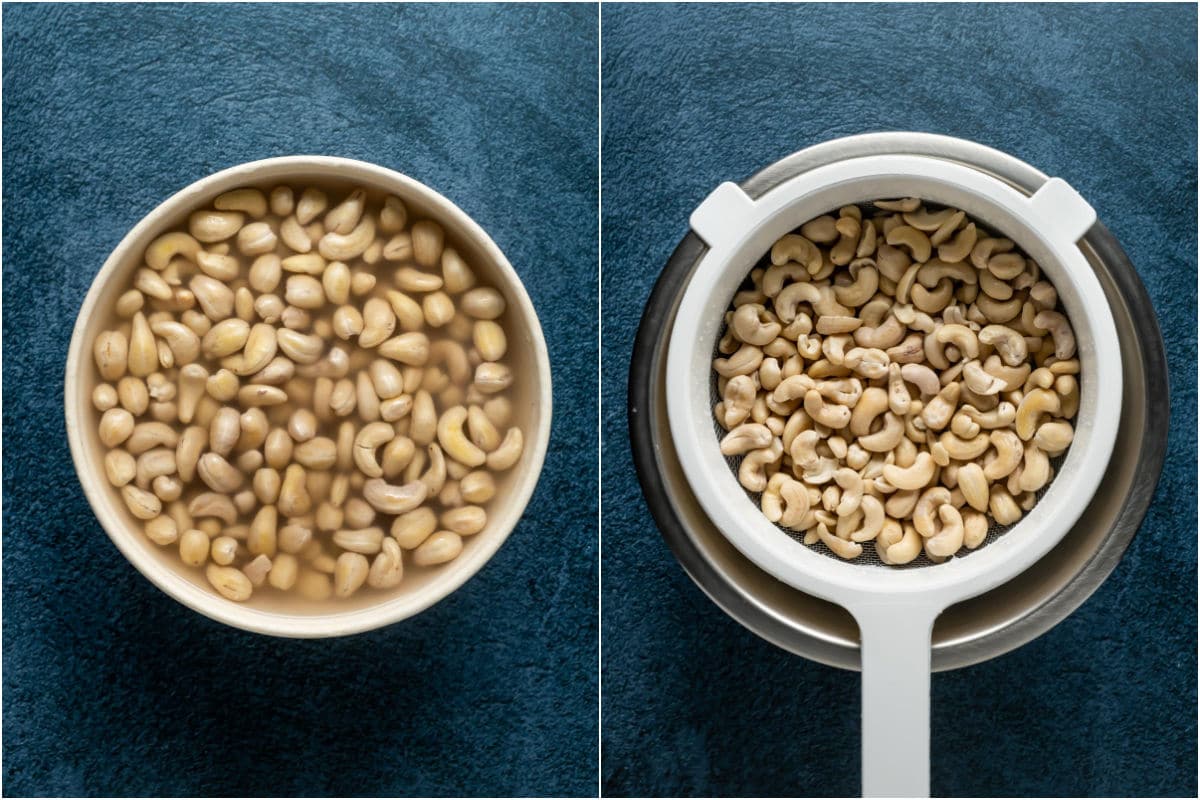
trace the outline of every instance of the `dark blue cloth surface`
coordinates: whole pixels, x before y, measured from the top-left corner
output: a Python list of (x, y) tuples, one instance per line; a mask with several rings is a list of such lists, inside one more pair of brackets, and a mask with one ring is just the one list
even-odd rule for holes
[(1074, 184), (1123, 244), (1150, 291), (1165, 336), (1171, 373), (1172, 427), (1168, 459), (1152, 508), (1121, 564), (1095, 595), (1071, 617), (1032, 644), (987, 663), (932, 678), (932, 790), (940, 795), (1196, 795), (1196, 773), (1196, 12), (1194, 6), (964, 5), (633, 6), (605, 4), (602, 14), (603, 330), (603, 788), (611, 795), (855, 795), (859, 790), (859, 680), (856, 674), (818, 665), (777, 649), (729, 619), (692, 584), (657, 533), (632, 469), (626, 434), (626, 370), (641, 311), (658, 273), (687, 228), (688, 213), (722, 180), (741, 180), (792, 151), (839, 136), (878, 130), (920, 130), (964, 137), (1004, 150)]
[[(365, 5), (9, 6), (4, 9), (4, 286), (3, 789), (9, 795), (351, 795), (594, 794), (596, 786), (597, 725), (596, 393), (597, 14), (594, 6), (391, 6)], [(339, 640), (280, 641), (230, 629), (194, 614), (154, 588), (121, 557), (94, 519), (73, 472), (64, 432), (61, 397), (64, 362), (76, 311), (107, 254), (139, 219), (165, 197), (215, 170), (253, 159), (299, 152), (362, 158), (404, 172), (444, 193), (486, 228), (515, 266), (539, 310), (554, 371), (555, 419), (545, 471), (523, 521), (497, 556), (460, 590), (422, 615), (386, 629)]]

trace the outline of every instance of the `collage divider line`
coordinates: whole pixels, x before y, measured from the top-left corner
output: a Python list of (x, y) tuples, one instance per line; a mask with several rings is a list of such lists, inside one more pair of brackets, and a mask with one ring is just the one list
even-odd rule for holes
[(603, 494), (602, 461), (603, 411), (603, 338), (602, 334), (603, 282), (603, 249), (602, 240), (603, 218), (602, 152), (603, 148), (602, 102), (603, 86), (602, 82), (603, 60), (603, 1), (597, 0), (597, 44), (596, 48), (597, 104), (597, 285), (596, 333), (597, 339), (597, 431), (596, 435), (597, 533), (597, 704), (596, 798), (603, 797), (602, 743), (603, 737), (603, 630), (602, 555), (603, 551), (602, 522)]

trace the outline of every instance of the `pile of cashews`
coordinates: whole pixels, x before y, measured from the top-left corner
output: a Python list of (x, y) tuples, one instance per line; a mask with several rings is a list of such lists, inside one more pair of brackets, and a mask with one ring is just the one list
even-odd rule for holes
[(773, 244), (769, 266), (754, 269), (733, 300), (713, 364), (720, 399), (713, 411), (723, 430), (721, 453), (740, 458), (736, 476), (771, 522), (803, 534), (806, 545), (821, 543), (842, 559), (858, 558), (869, 541), (884, 564), (901, 566), (923, 554), (934, 564), (983, 543), (992, 524), (1011, 526), (1036, 504), (1036, 494), (1055, 476), (1050, 461), (1069, 447), (1080, 400), (1075, 338), (1052, 285), (1012, 241), (984, 230), (959, 209), (927, 207), (917, 198), (871, 203), (869, 219), (857, 205), (815, 218)]
[(249, 186), (226, 193), (190, 215), (184, 228), (159, 235), (145, 250), (143, 264), (115, 305), (113, 326), (96, 336), (93, 351), (100, 378), (92, 393), (107, 477), (153, 543), (177, 547), (182, 564), (203, 569), (211, 587), (230, 600), (247, 601), (257, 589), (293, 591), (310, 600), (351, 597), (364, 586), (383, 591), (401, 585), (406, 565), (428, 569), (458, 557), (467, 538), (485, 529), (497, 474), (515, 466), (524, 450), (522, 430), (513, 424), (503, 294), (481, 284), (435, 220), (410, 221), (405, 203), (391, 195), (374, 202), (362, 188), (347, 192), (337, 203), (316, 186), (297, 192), (285, 184), (266, 192)]

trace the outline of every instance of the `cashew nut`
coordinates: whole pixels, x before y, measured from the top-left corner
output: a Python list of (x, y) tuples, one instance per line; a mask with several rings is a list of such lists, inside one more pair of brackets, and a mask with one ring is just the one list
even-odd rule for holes
[(845, 406), (834, 404), (827, 404), (818, 390), (812, 389), (807, 392), (804, 397), (804, 409), (809, 416), (819, 423), (831, 428), (842, 428), (849, 424), (851, 416), (851, 410)]
[(972, 360), (963, 365), (962, 374), (967, 388), (977, 395), (989, 396), (997, 394), (1004, 390), (1007, 384), (1005, 380), (986, 371), (978, 361)]
[(904, 468), (891, 464), (883, 466), (883, 478), (891, 485), (900, 490), (912, 490), (919, 489), (929, 484), (933, 477), (936, 467), (932, 457), (929, 453), (921, 452), (911, 466)]
[(1049, 331), (1054, 340), (1054, 354), (1057, 359), (1064, 360), (1072, 358), (1076, 351), (1076, 342), (1070, 326), (1065, 316), (1055, 311), (1044, 310), (1038, 312), (1034, 319), (1035, 325)]
[(1014, 471), (1021, 463), (1023, 455), (1023, 444), (1019, 437), (1010, 430), (993, 430), (989, 436), (990, 445), (996, 449), (997, 457), (984, 468), (984, 477), (990, 481), (997, 481), (1006, 477)]
[(1055, 456), (1066, 450), (1073, 440), (1073, 430), (1071, 424), (1065, 421), (1051, 421), (1041, 424), (1037, 429), (1032, 441), (1038, 448), (1050, 456)]
[[(485, 463), (488, 454), (471, 442), (462, 428), (468, 417), (468, 410), (460, 405), (447, 410), (442, 415), (437, 424), (437, 437), (442, 449), (456, 461), (470, 467), (478, 467)], [(765, 440), (762, 446), (766, 446)]]
[(906, 363), (901, 368), (901, 375), (904, 380), (915, 385), (923, 398), (937, 395), (942, 389), (940, 382), (936, 374), (927, 365), (914, 363)]
[(1050, 390), (1042, 388), (1034, 388), (1025, 395), (1017, 408), (1015, 418), (1015, 429), (1018, 436), (1023, 440), (1027, 441), (1033, 437), (1043, 413), (1057, 414), (1061, 407), (1061, 401), (1058, 395)]
[(765, 425), (754, 423), (743, 423), (729, 431), (721, 440), (720, 449), (723, 455), (728, 456), (740, 455), (750, 451), (767, 447), (775, 437)]
[(801, 235), (790, 234), (783, 237), (774, 244), (771, 251), (771, 260), (773, 265), (781, 265), (790, 261), (801, 263), (808, 271), (810, 275), (814, 275), (821, 270), (822, 256), (818, 248), (810, 241)]
[(859, 437), (858, 444), (865, 450), (875, 453), (889, 452), (897, 446), (904, 436), (904, 421), (890, 411), (885, 411), (884, 416), (884, 425), (879, 431)]
[(395, 515), (405, 513), (414, 509), (424, 501), (428, 493), (428, 487), (424, 482), (417, 480), (399, 486), (390, 484), (379, 478), (371, 478), (364, 482), (362, 490), (363, 497), (371, 507), (382, 513)]
[(843, 559), (850, 560), (860, 556), (863, 547), (858, 543), (841, 539), (830, 533), (825, 525), (822, 523), (817, 526), (818, 537), (830, 550)]
[(748, 304), (739, 307), (733, 316), (731, 326), (738, 338), (745, 343), (758, 346), (764, 346), (774, 340), (782, 330), (782, 326), (767, 315), (763, 306), (755, 304)]
[(332, 231), (324, 235), (318, 243), (318, 252), (325, 258), (331, 261), (349, 262), (363, 254), (375, 239), (375, 223), (372, 216), (368, 215), (363, 217), (356, 227), (348, 233), (343, 234)]
[(748, 490), (754, 492), (762, 492), (767, 486), (767, 477), (765, 471), (767, 465), (778, 462), (782, 454), (782, 445), (776, 438), (769, 447), (751, 451), (745, 455), (739, 468), (738, 475), (740, 483)]
[(928, 261), (932, 250), (932, 246), (927, 235), (919, 230), (910, 226), (902, 225), (894, 228), (888, 232), (885, 238), (888, 245), (895, 247), (902, 247), (907, 248), (913, 259), (918, 264)]
[(723, 377), (731, 378), (737, 375), (748, 375), (758, 369), (764, 357), (761, 348), (748, 344), (744, 344), (732, 355), (727, 358), (718, 359), (714, 360), (714, 369)]
[(941, 523), (940, 529), (926, 540), (925, 547), (931, 555), (942, 557), (948, 557), (953, 555), (962, 547), (964, 539), (964, 523), (960, 513), (953, 505), (945, 504), (938, 507), (938, 513)]

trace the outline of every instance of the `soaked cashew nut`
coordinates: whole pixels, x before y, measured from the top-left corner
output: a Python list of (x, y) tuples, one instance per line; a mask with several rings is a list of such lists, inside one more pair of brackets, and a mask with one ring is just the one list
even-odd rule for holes
[(192, 236), (181, 231), (177, 231), (164, 234), (156, 238), (146, 249), (144, 256), (145, 263), (154, 270), (161, 272), (175, 259), (180, 256), (194, 263), (201, 248), (199, 242)]
[(767, 447), (774, 438), (772, 432), (764, 425), (756, 423), (743, 423), (730, 431), (721, 439), (720, 448), (723, 455), (730, 456), (740, 455), (750, 451)]
[[(888, 380), (887, 399), (890, 410), (898, 416), (903, 417), (907, 415), (911, 407), (912, 400), (901, 372), (901, 365), (892, 362), (888, 368)], [(852, 414), (851, 428), (853, 433), (854, 425), (854, 419)]]
[[(798, 399), (803, 399), (808, 391), (817, 389), (816, 383), (810, 376), (801, 374), (788, 377), (782, 380), (772, 392), (771, 399), (778, 404), (785, 404)], [(753, 395), (749, 399), (751, 407), (753, 403)]]
[(370, 478), (378, 478), (383, 476), (383, 470), (377, 460), (377, 451), (379, 447), (385, 445), (395, 438), (395, 431), (392, 425), (386, 422), (372, 422), (363, 427), (354, 438), (353, 449), (353, 460), (356, 467), (365, 475)]
[(901, 368), (901, 375), (905, 381), (915, 385), (923, 398), (936, 395), (943, 389), (936, 373), (924, 364), (906, 363)]
[(985, 326), (978, 334), (979, 341), (984, 344), (993, 346), (1005, 364), (1011, 367), (1016, 367), (1025, 362), (1028, 356), (1027, 346), (1024, 337), (1008, 326), (994, 324)]
[(743, 303), (761, 304), (768, 298), (775, 298), (783, 287), (786, 281), (808, 282), (812, 277), (803, 264), (795, 262), (786, 262), (781, 264), (774, 264), (766, 269), (762, 276), (760, 292), (740, 293), (739, 297)]
[(836, 227), (836, 221), (833, 216), (825, 215), (808, 222), (801, 226), (800, 230), (802, 237), (819, 244), (832, 244), (840, 237)]
[(936, 313), (945, 309), (953, 301), (954, 291), (954, 282), (948, 278), (943, 278), (934, 289), (928, 289), (918, 282), (912, 284), (910, 290), (913, 305), (925, 313)]
[(784, 484), (790, 479), (785, 473), (777, 472), (770, 478), (761, 494), (760, 507), (764, 516), (773, 523), (778, 523), (783, 515), (783, 505), (781, 490)]
[(1008, 525), (1016, 523), (1023, 515), (1023, 511), (1009, 492), (1003, 486), (993, 486), (989, 503), (989, 511), (996, 522), (1001, 525)]
[(774, 299), (775, 312), (783, 324), (793, 323), (798, 317), (800, 303), (808, 303), (814, 306), (822, 301), (822, 291), (816, 286), (810, 283), (792, 283), (782, 289)]
[(1049, 421), (1038, 426), (1032, 442), (1042, 451), (1052, 457), (1061, 453), (1070, 445), (1073, 439), (1073, 429), (1069, 422), (1062, 421)]
[(396, 317), (390, 304), (386, 301), (379, 298), (372, 298), (367, 301), (362, 310), (363, 328), (358, 337), (358, 343), (361, 347), (372, 348), (380, 345), (391, 337), (396, 326)]
[(1018, 488), (1023, 492), (1035, 492), (1039, 490), (1049, 482), (1051, 475), (1051, 469), (1048, 455), (1038, 447), (1035, 435), (1035, 441), (1024, 444), (1022, 460), (1018, 482)]
[(876, 327), (868, 327), (864, 324), (852, 333), (855, 343), (862, 347), (886, 350), (890, 360), (896, 360), (889, 351), (899, 345), (904, 338), (906, 331), (906, 326), (893, 315), (890, 315)]
[(900, 490), (915, 490), (927, 486), (933, 478), (936, 468), (933, 458), (929, 453), (923, 452), (918, 454), (913, 464), (905, 468), (892, 464), (884, 465), (883, 470), (883, 478), (891, 485)]
[(858, 509), (864, 498), (864, 483), (858, 472), (851, 468), (847, 467), (836, 470), (834, 474), (834, 480), (842, 490), (841, 496), (836, 507), (836, 512), (839, 517), (849, 516)]
[[(788, 477), (783, 483), (779, 491), (780, 496), (783, 502), (783, 512), (777, 522), (784, 527), (795, 530), (802, 530), (810, 508), (810, 498), (807, 488), (801, 483)], [(779, 475), (783, 473), (775, 473)]]
[(983, 293), (976, 298), (974, 305), (982, 314), (987, 321), (994, 324), (1006, 323), (1014, 319), (1020, 314), (1023, 303), (1021, 296), (1016, 296), (1006, 301), (999, 301)]
[(925, 233), (910, 226), (902, 225), (894, 228), (888, 232), (885, 238), (888, 245), (895, 247), (902, 247), (907, 249), (915, 262), (922, 263), (929, 260), (932, 250), (932, 245)]
[(1024, 453), (1024, 444), (1016, 434), (1009, 430), (993, 430), (989, 436), (990, 445), (996, 449), (997, 457), (984, 467), (984, 477), (990, 481), (997, 481), (1007, 477), (1021, 464)]
[(768, 464), (773, 464), (779, 461), (782, 454), (782, 446), (778, 439), (774, 439), (770, 446), (762, 449), (750, 451), (743, 457), (738, 474), (739, 480), (744, 487), (753, 492), (761, 492), (766, 488), (767, 480), (765, 469)]
[(953, 344), (964, 359), (974, 359), (978, 357), (979, 351), (979, 341), (974, 331), (964, 325), (958, 324), (947, 324), (937, 329), (934, 334), (935, 340), (940, 344)]
[(196, 519), (210, 517), (219, 519), (227, 525), (233, 525), (239, 515), (230, 498), (225, 495), (212, 492), (197, 494), (189, 503), (187, 509), (190, 516)]
[(771, 262), (775, 265), (781, 265), (791, 261), (800, 263), (806, 268), (810, 275), (814, 275), (820, 271), (823, 259), (820, 250), (809, 240), (803, 236), (795, 234), (789, 234), (776, 241), (771, 250)]
[(449, 409), (443, 413), (437, 424), (437, 437), (442, 449), (453, 459), (469, 467), (478, 467), (485, 463), (487, 456), (483, 450), (472, 443), (462, 428), (468, 417), (468, 410), (460, 405)]
[(246, 213), (254, 219), (259, 219), (266, 215), (268, 208), (267, 199), (260, 190), (252, 188), (241, 188), (226, 192), (216, 197), (213, 204), (216, 209), (224, 211), (241, 211)]
[(926, 550), (933, 556), (946, 557), (952, 556), (962, 547), (964, 539), (964, 525), (961, 513), (952, 505), (946, 504), (938, 507), (938, 513), (941, 523), (940, 529), (926, 540), (925, 545)]
[(1017, 408), (1014, 422), (1017, 435), (1023, 440), (1027, 441), (1032, 438), (1035, 432), (1043, 414), (1058, 414), (1061, 409), (1061, 400), (1055, 392), (1042, 388), (1035, 388), (1028, 392), (1021, 401)]
[(316, 363), (320, 359), (324, 349), (324, 342), (319, 336), (309, 335), (293, 330), (282, 328), (276, 330), (276, 340), (278, 349), (294, 362), (303, 365)]
[(843, 361), (843, 366), (856, 372), (868, 379), (878, 379), (886, 377), (891, 360), (883, 350), (872, 348), (855, 347), (845, 353)]
[(858, 557), (862, 551), (862, 544), (841, 539), (830, 533), (823, 522), (817, 526), (818, 537), (832, 552), (841, 558), (851, 560)]
[(201, 355), (201, 338), (193, 331), (184, 324), (171, 320), (158, 320), (150, 324), (151, 331), (164, 340), (174, 356), (175, 364), (179, 366), (191, 364)]
[(883, 453), (891, 451), (901, 442), (905, 434), (905, 428), (903, 420), (890, 411), (885, 411), (883, 415), (884, 419), (883, 427), (877, 432), (860, 436), (857, 443), (865, 450), (874, 453)]
[(969, 285), (977, 284), (979, 278), (976, 270), (971, 269), (971, 265), (963, 264), (953, 264), (939, 258), (935, 258), (924, 262), (917, 271), (917, 283), (928, 289), (935, 289), (947, 278)]
[[(889, 399), (886, 391), (878, 387), (867, 387), (862, 393), (852, 411), (849, 424), (849, 432), (856, 437), (861, 437), (868, 434), (875, 420), (889, 408)], [(795, 376), (800, 379), (808, 376)]]
[(861, 381), (856, 378), (835, 380), (825, 380), (813, 385), (822, 397), (837, 404), (852, 407), (856, 404), (862, 395), (863, 389)]
[(428, 487), (424, 482), (417, 480), (398, 486), (387, 483), (379, 478), (372, 478), (364, 482), (362, 490), (363, 497), (369, 505), (379, 512), (387, 514), (403, 514), (419, 506), (425, 499), (428, 493)]
[[(899, 528), (903, 528), (899, 539), (890, 542), (881, 552), (878, 543), (877, 547), (881, 560), (888, 564), (899, 565), (910, 563), (922, 552), (923, 544), (922, 538), (913, 525), (894, 523)], [(879, 536), (883, 537), (883, 530)]]
[(964, 511), (960, 513), (963, 521), (964, 535), (963, 545), (970, 549), (976, 549), (985, 541), (988, 531), (988, 523), (986, 515), (978, 511)]
[(965, 501), (973, 508), (979, 511), (986, 511), (989, 500), (989, 484), (982, 467), (976, 463), (963, 463), (957, 470), (957, 486), (962, 493)]
[(913, 523), (916, 529), (924, 538), (928, 539), (938, 534), (939, 525), (935, 517), (939, 508), (951, 504), (951, 494), (949, 489), (941, 486), (935, 486), (927, 489), (920, 495), (912, 514)]
[(969, 461), (981, 457), (987, 450), (992, 442), (988, 434), (981, 433), (970, 439), (963, 439), (951, 432), (944, 432), (937, 441), (941, 450), (951, 459), (962, 461)]
[(976, 395), (989, 396), (998, 394), (1005, 389), (1007, 382), (1002, 378), (989, 373), (978, 361), (972, 360), (963, 365), (962, 375), (967, 388)]
[(871, 495), (866, 495), (861, 498), (862, 521), (859, 527), (849, 534), (849, 539), (854, 542), (863, 542), (872, 540), (881, 532), (885, 519), (884, 505), (875, 497)]
[(232, 237), (242, 226), (244, 216), (241, 212), (227, 211), (202, 210), (191, 213), (188, 222), (189, 232), (194, 239), (203, 243), (212, 243), (224, 241)]
[(836, 429), (845, 427), (849, 424), (852, 412), (848, 407), (841, 405), (826, 403), (819, 391), (812, 389), (807, 392), (804, 397), (804, 409), (809, 416), (820, 424)]
[(960, 383), (948, 383), (932, 398), (927, 402), (919, 416), (929, 430), (940, 431), (948, 425), (956, 409), (961, 389)]
[(789, 454), (794, 464), (803, 469), (815, 468), (819, 462), (819, 457), (816, 451), (816, 446), (821, 440), (820, 434), (816, 431), (811, 429), (800, 432), (792, 439), (789, 449)]
[(732, 355), (727, 358), (716, 359), (713, 363), (715, 369), (722, 377), (731, 378), (738, 375), (748, 375), (756, 371), (761, 365), (764, 356), (761, 348), (748, 344), (744, 344)]
[(850, 274), (855, 277), (854, 282), (848, 285), (834, 287), (834, 292), (838, 302), (850, 308), (856, 308), (863, 305), (873, 297), (878, 287), (879, 279), (879, 274), (873, 260), (866, 259), (850, 263)]
[(771, 319), (761, 305), (748, 304), (742, 306), (734, 313), (730, 326), (741, 341), (752, 345), (763, 346), (774, 340), (782, 330), (780, 323)]
[(500, 445), (487, 456), (486, 464), (489, 469), (499, 472), (509, 469), (516, 463), (523, 451), (523, 435), (520, 429), (515, 427), (509, 429)]
[(1034, 319), (1035, 325), (1049, 331), (1054, 341), (1054, 356), (1061, 360), (1070, 359), (1075, 355), (1076, 349), (1075, 337), (1065, 316), (1055, 311), (1044, 310), (1038, 312)]
[(330, 261), (348, 262), (362, 255), (375, 239), (375, 223), (372, 216), (366, 215), (349, 233), (343, 234), (332, 231), (324, 235), (317, 244), (319, 254)]

